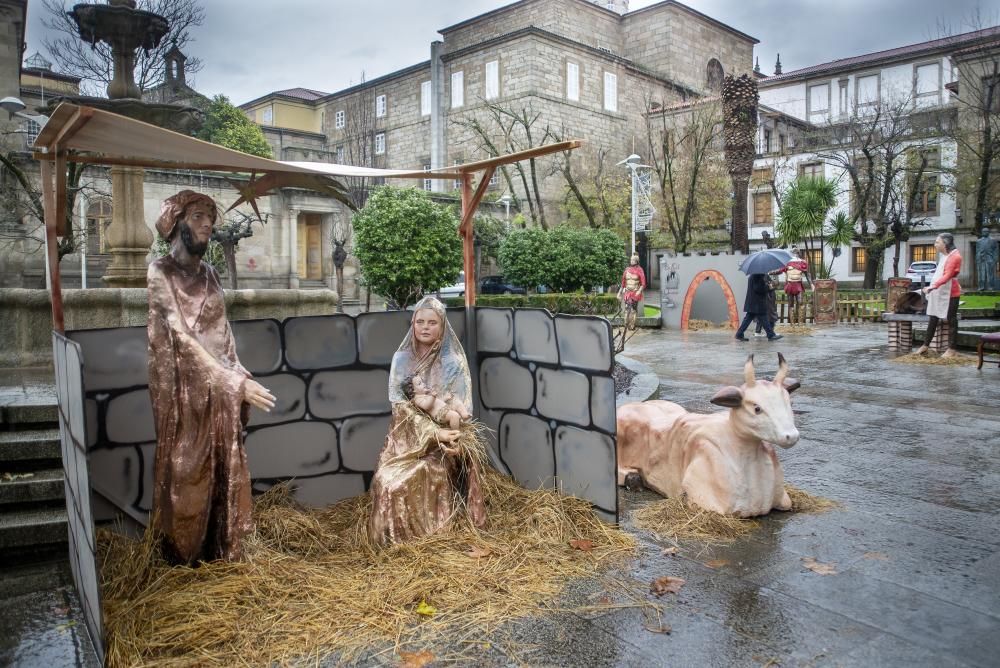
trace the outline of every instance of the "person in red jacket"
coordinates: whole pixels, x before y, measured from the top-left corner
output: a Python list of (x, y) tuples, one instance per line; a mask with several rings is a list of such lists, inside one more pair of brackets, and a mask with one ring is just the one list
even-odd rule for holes
[(961, 290), (957, 277), (961, 271), (962, 258), (954, 243), (954, 236), (949, 233), (940, 233), (936, 239), (934, 244), (937, 251), (946, 257), (940, 262), (929, 286), (921, 289), (928, 301), (927, 313), (930, 317), (923, 344), (915, 353), (921, 355), (928, 351), (930, 342), (935, 334), (940, 318), (946, 318), (949, 329), (948, 349), (941, 357), (953, 357), (957, 355), (957, 315)]

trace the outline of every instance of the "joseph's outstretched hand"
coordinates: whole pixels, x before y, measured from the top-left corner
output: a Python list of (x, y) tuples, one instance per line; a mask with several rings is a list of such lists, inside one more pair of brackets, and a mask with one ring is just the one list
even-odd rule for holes
[(256, 381), (252, 379), (247, 379), (244, 384), (244, 400), (248, 403), (269, 413), (275, 404), (275, 397), (265, 388)]

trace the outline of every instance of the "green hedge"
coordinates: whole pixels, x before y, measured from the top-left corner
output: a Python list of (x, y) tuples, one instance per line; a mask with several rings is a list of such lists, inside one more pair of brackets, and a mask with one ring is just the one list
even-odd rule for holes
[[(545, 308), (551, 312), (575, 315), (613, 315), (618, 311), (619, 301), (615, 294), (563, 293), (548, 293), (529, 295), (477, 295), (477, 306), (496, 307), (522, 307)], [(444, 299), (447, 306), (456, 307), (464, 306), (464, 296)]]

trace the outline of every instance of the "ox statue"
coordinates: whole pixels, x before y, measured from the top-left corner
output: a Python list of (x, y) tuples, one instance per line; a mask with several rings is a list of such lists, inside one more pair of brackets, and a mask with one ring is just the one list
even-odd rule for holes
[(773, 381), (756, 380), (752, 354), (747, 360), (744, 371), (745, 381), (741, 387), (730, 386), (720, 389), (710, 401), (714, 404), (727, 407), (729, 411), (706, 414), (691, 413), (673, 402), (651, 401), (621, 406), (617, 414), (619, 485), (630, 474), (638, 474), (647, 487), (667, 497), (686, 496), (688, 502), (720, 514), (749, 517), (767, 514), (773, 509), (788, 510), (792, 503), (784, 488), (783, 470), (772, 445), (790, 448), (799, 440), (799, 433), (794, 423), (789, 394), (801, 385), (793, 379), (787, 378), (788, 364), (779, 352), (779, 369)]

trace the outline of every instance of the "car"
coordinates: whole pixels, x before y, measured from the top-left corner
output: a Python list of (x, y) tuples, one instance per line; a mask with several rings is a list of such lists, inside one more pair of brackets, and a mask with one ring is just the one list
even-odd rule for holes
[(906, 273), (906, 278), (908, 278), (915, 284), (930, 284), (937, 267), (937, 263), (932, 261), (917, 261), (911, 263)]
[(505, 280), (504, 276), (495, 275), (484, 277), (481, 279), (479, 289), (480, 294), (526, 294), (526, 288), (515, 285)]
[(456, 279), (454, 284), (440, 288), (439, 290), (430, 292), (427, 294), (438, 295), (442, 298), (459, 297), (464, 296), (465, 290), (465, 278), (464, 271), (461, 271)]

